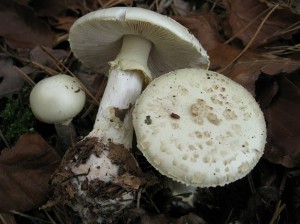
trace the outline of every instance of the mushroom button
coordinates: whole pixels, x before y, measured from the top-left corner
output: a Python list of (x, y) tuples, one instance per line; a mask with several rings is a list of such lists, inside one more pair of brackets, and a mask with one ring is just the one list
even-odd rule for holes
[(32, 90), (30, 94), (30, 106), (33, 113), (37, 119), (45, 123), (54, 124), (57, 132), (58, 136), (64, 145), (64, 147), (68, 147), (72, 139), (75, 135), (75, 131), (74, 127), (71, 122), (74, 117), (83, 109), (85, 103), (86, 97), (85, 93), (82, 89), (80, 85), (75, 78), (64, 74), (59, 74), (54, 76), (46, 78), (37, 83)]
[[(262, 111), (252, 95), (242, 86), (221, 74), (201, 69), (181, 69), (167, 74), (158, 78), (151, 82), (138, 99), (133, 112), (133, 123), (137, 139), (137, 146), (149, 162), (162, 174), (174, 180), (191, 186), (202, 187), (221, 186), (241, 178), (250, 172), (262, 156), (266, 140), (266, 125)], [(149, 125), (144, 122), (146, 116), (151, 116), (152, 121)], [(180, 119), (175, 119), (169, 115), (175, 112), (180, 115)], [(178, 94), (175, 101), (173, 94)], [(208, 74), (210, 78), (206, 79)]]

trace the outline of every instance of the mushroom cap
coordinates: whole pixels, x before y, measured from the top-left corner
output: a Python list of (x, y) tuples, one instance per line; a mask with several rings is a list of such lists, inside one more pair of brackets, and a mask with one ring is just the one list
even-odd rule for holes
[(201, 187), (221, 186), (241, 178), (250, 172), (262, 156), (266, 140), (266, 125), (262, 111), (252, 95), (242, 86), (223, 75), (210, 71), (199, 69), (181, 69), (162, 76), (152, 81), (137, 100), (133, 113), (133, 122), (137, 139), (137, 145), (147, 159), (160, 173), (171, 178), (176, 181), (192, 186)]
[(125, 35), (137, 35), (147, 39), (153, 44), (148, 59), (148, 66), (151, 72), (152, 76), (147, 78), (151, 79), (176, 69), (194, 67), (207, 69), (209, 66), (209, 59), (206, 52), (196, 38), (183, 26), (174, 20), (168, 17), (147, 9), (126, 7), (112, 7), (114, 8), (101, 9), (87, 14), (76, 21), (72, 26), (70, 30), (69, 37), (70, 46), (74, 54), (79, 60), (92, 69), (108, 74), (109, 68), (108, 62), (114, 61), (120, 50), (122, 45), (122, 37)]
[(56, 75), (42, 80), (35, 85), (30, 94), (30, 106), (35, 117), (39, 120), (46, 123), (52, 124), (57, 123), (62, 124), (66, 124), (70, 123), (73, 118), (83, 109), (85, 102), (86, 96), (80, 85), (76, 80), (76, 79), (70, 76), (62, 74)]

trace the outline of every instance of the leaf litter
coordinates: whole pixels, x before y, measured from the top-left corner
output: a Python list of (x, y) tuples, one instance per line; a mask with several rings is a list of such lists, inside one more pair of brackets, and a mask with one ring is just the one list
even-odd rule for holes
[[(65, 1), (51, 0), (13, 1), (3, 0), (0, 8), (1, 63), (0, 74), (0, 111), (4, 110), (9, 99), (14, 99), (14, 95), (21, 93), (25, 87), (30, 89), (32, 84), (47, 76), (69, 71), (75, 74), (95, 98), (89, 98), (84, 116), (79, 116), (73, 121), (80, 136), (84, 136), (91, 130), (96, 112), (94, 99), (100, 99), (107, 79), (101, 74), (96, 73), (81, 65), (70, 53), (67, 41), (68, 30), (74, 21), (81, 16), (102, 7), (113, 7), (119, 5), (145, 7), (170, 16), (188, 28), (199, 40), (208, 52), (211, 62), (210, 69), (224, 74), (243, 85), (255, 96), (264, 112), (268, 127), (268, 143), (266, 147), (264, 157), (250, 174), (241, 180), (223, 187), (199, 189), (193, 207), (188, 206), (175, 196), (161, 183), (142, 189), (136, 207), (128, 210), (120, 217), (120, 223), (294, 223), (300, 222), (300, 168), (300, 137), (299, 78), (300, 56), (298, 48), (299, 44), (299, 9), (295, 1), (285, 1), (251, 0), (197, 1), (125, 1), (107, 0)], [(80, 221), (66, 206), (37, 210), (43, 205), (50, 194), (48, 182), (61, 159), (55, 152), (57, 138), (52, 126), (35, 121), (31, 129), (38, 133), (22, 135), (11, 149), (5, 148), (6, 129), (1, 130), (2, 134), (0, 165), (1, 172), (0, 179), (0, 205), (1, 211), (9, 212), (0, 216), (1, 220), (13, 219), (20, 223), (55, 220), (64, 223), (72, 223)], [(132, 149), (143, 171), (160, 176), (136, 149)], [(23, 106), (28, 107), (28, 103), (24, 102)], [(75, 144), (81, 138), (73, 140)], [(27, 179), (38, 181), (31, 182)]]

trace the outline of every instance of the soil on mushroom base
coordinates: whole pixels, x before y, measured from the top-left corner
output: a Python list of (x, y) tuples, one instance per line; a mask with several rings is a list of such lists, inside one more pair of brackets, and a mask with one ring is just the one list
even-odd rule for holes
[[(99, 202), (109, 200), (113, 200), (121, 197), (128, 192), (132, 192), (133, 196), (143, 186), (150, 183), (153, 179), (147, 177), (140, 169), (132, 153), (121, 145), (112, 143), (106, 144), (101, 143), (97, 138), (86, 138), (76, 144), (68, 150), (63, 159), (60, 166), (53, 175), (51, 182), (54, 192), (52, 199), (47, 203), (48, 207), (54, 204), (66, 204), (72, 206), (80, 205), (83, 208), (88, 210), (87, 214), (89, 218), (97, 220), (98, 217), (107, 218), (111, 218), (114, 210), (117, 214), (121, 207), (120, 203), (109, 203), (109, 209), (101, 209), (101, 204), (96, 203)], [(108, 151), (108, 159), (110, 159), (113, 164), (118, 166), (118, 172), (116, 177), (114, 177), (112, 181), (106, 182), (99, 179), (88, 180), (87, 176), (89, 172), (80, 174), (74, 174), (71, 167), (78, 166), (81, 164), (85, 164), (92, 154), (99, 158), (104, 151)], [(85, 178), (84, 181), (79, 181), (79, 178)], [(103, 167), (97, 167), (97, 169), (101, 169)], [(73, 184), (75, 180), (77, 184)]]

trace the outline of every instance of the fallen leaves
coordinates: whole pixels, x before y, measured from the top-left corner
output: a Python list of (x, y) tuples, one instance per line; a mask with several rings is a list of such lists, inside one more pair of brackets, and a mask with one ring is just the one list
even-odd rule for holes
[(273, 6), (269, 8), (266, 4), (256, 0), (223, 0), (225, 7), (227, 16), (226, 22), (228, 22), (230, 26), (230, 29), (226, 29), (227, 36), (235, 36), (242, 40), (243, 44), (247, 45), (254, 36), (256, 37), (252, 44), (250, 48), (256, 48), (262, 45), (279, 38), (283, 38), (290, 39), (292, 34), (297, 30), (289, 30), (288, 28), (299, 21), (299, 16), (290, 12), (287, 8), (280, 8), (274, 11), (264, 24), (260, 32), (256, 36), (255, 34), (259, 26), (263, 19), (272, 8), (279, 6), (279, 4)]
[[(111, 7), (119, 4), (128, 6), (133, 4), (151, 8), (165, 14), (173, 13), (176, 20), (185, 26), (196, 36), (207, 51), (211, 61), (210, 69), (224, 74), (246, 87), (258, 100), (264, 112), (268, 127), (268, 142), (265, 152), (263, 162), (267, 163), (264, 171), (275, 167), (267, 161), (291, 168), (300, 166), (300, 104), (300, 78), (296, 71), (300, 69), (299, 38), (299, 26), (300, 16), (294, 12), (300, 11), (296, 1), (290, 1), (293, 7), (283, 6), (283, 1), (257, 0), (241, 0), (203, 1), (195, 1), (197, 5), (205, 5), (205, 11), (201, 8), (188, 15), (194, 1), (154, 1), (148, 6), (149, 1), (115, 0), (42, 0), (20, 0), (16, 1), (2, 0), (0, 7), (0, 35), (3, 40), (1, 50), (4, 55), (0, 59), (0, 97), (18, 93), (24, 82), (20, 75), (20, 70), (16, 71), (15, 66), (19, 67), (23, 73), (34, 80), (49, 75), (64, 71), (63, 64), (81, 79), (94, 95), (101, 96), (105, 85), (104, 77), (99, 74), (91, 74), (91, 71), (75, 61), (69, 51), (67, 40), (69, 28), (78, 17), (102, 7)], [(12, 150), (5, 149), (0, 157), (0, 212), (12, 209), (24, 211), (37, 206), (44, 202), (48, 192), (47, 180), (60, 159), (39, 135), (24, 135)], [(256, 224), (258, 215), (266, 216), (265, 211), (270, 213), (270, 205), (283, 198), (275, 195), (283, 190), (276, 185), (276, 191), (272, 191), (274, 186), (262, 183), (248, 203), (245, 194), (238, 198), (246, 205), (240, 213), (241, 206), (233, 206), (233, 197), (226, 200), (226, 206), (220, 207), (223, 197), (215, 197), (216, 203), (212, 206), (204, 201), (205, 205), (214, 211), (211, 215), (201, 207), (196, 216), (191, 213), (176, 219), (164, 211), (159, 215), (148, 213), (155, 205), (150, 197), (142, 197), (141, 205), (149, 198), (149, 206), (130, 212), (129, 219), (138, 221), (163, 223), (167, 222), (182, 223), (188, 220), (197, 223), (205, 222), (199, 217), (209, 220), (209, 216), (221, 220), (231, 221), (228, 214), (233, 212), (233, 218), (249, 214)], [(260, 180), (270, 178), (277, 183), (279, 174), (277, 173), (260, 178)], [(125, 175), (122, 184), (139, 185)], [(231, 190), (235, 193), (244, 194), (249, 187), (246, 182), (246, 188)], [(53, 56), (54, 60), (42, 50), (41, 46)], [(213, 217), (215, 214), (228, 216), (223, 218)], [(262, 197), (271, 192), (271, 199)], [(266, 210), (255, 211), (263, 205)], [(27, 52), (21, 55), (19, 49)], [(85, 129), (91, 128), (87, 123)], [(25, 162), (22, 158), (27, 158)]]
[(13, 60), (11, 58), (5, 57), (0, 57), (0, 97), (5, 95), (9, 95), (16, 92), (20, 91), (24, 81), (22, 78), (18, 73), (13, 64)]
[[(300, 90), (298, 86), (288, 77), (284, 76), (280, 76), (277, 81), (278, 89), (275, 95), (269, 104), (264, 110), (265, 116), (268, 123), (268, 132), (270, 138), (267, 145), (267, 148), (265, 153), (265, 157), (272, 162), (281, 164), (287, 167), (299, 167), (300, 165), (300, 119), (299, 120), (300, 112)], [(294, 76), (298, 76), (299, 80), (299, 74)]]
[(17, 48), (26, 49), (30, 49), (39, 44), (52, 47), (54, 39), (54, 34), (51, 30), (48, 24), (41, 20), (31, 8), (22, 5), (10, 0), (2, 0), (0, 6), (0, 36), (4, 37), (8, 45), (12, 48), (19, 49)]
[(11, 149), (4, 149), (0, 156), (0, 212), (7, 212), (11, 210), (21, 211), (22, 212), (42, 205), (45, 201), (49, 192), (48, 182), (51, 174), (52, 174), (60, 162), (60, 158), (53, 148), (38, 134), (30, 134), (21, 136), (16, 145)]

